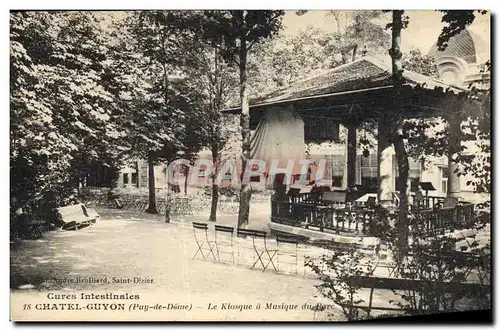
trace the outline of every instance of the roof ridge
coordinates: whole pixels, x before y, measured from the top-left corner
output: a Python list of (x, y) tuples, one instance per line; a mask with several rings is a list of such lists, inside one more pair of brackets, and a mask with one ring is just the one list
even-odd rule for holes
[[(409, 70), (403, 68), (403, 77), (407, 80), (414, 81), (412, 82), (419, 83), (413, 79), (412, 79), (411, 75), (418, 77), (424, 81), (426, 80), (433, 83), (437, 85), (441, 85), (448, 88), (454, 88), (463, 91), (463, 89), (459, 87), (447, 84), (436, 78), (419, 73)], [(369, 61), (373, 64), (387, 71), (392, 74), (392, 69), (387, 62), (378, 57), (372, 56), (366, 58)]]
[(347, 66), (361, 61), (364, 57), (362, 57), (350, 62), (346, 63), (336, 67), (328, 69), (324, 71), (323, 72), (308, 76), (300, 80), (297, 80), (285, 87), (283, 88), (287, 88), (296, 83), (299, 82), (315, 78), (325, 75), (325, 74), (333, 72)]
[(322, 71), (306, 77), (302, 79), (296, 80), (289, 84), (275, 91), (285, 90), (290, 88), (298, 83), (306, 81), (312, 79), (317, 78), (344, 68), (362, 61), (367, 61), (382, 69), (390, 72), (389, 68), (383, 61), (372, 56), (363, 56), (353, 61), (343, 64), (339, 66)]

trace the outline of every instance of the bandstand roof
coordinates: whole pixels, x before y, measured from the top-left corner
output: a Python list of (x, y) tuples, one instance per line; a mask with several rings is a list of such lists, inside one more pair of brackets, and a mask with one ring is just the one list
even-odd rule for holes
[[(352, 62), (304, 79), (299, 80), (286, 87), (250, 100), (250, 118), (251, 126), (255, 127), (266, 110), (273, 106), (287, 106), (292, 105), (300, 115), (332, 118), (344, 123), (353, 121), (357, 122), (377, 118), (384, 112), (390, 111), (395, 105), (390, 61), (371, 56), (366, 56)], [(403, 73), (403, 85), (401, 101), (397, 106), (404, 107), (407, 117), (425, 117), (438, 116), (448, 108), (453, 94), (458, 94), (466, 91), (458, 87), (453, 87), (433, 78), (406, 70)], [(237, 114), (241, 112), (241, 107), (233, 107), (222, 112), (230, 114)]]

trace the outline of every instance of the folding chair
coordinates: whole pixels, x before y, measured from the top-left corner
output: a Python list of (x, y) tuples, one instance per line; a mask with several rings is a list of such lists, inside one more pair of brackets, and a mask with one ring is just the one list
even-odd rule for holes
[[(237, 236), (250, 236), (252, 239), (252, 244), (255, 255), (253, 255), (257, 257), (251, 268), (252, 270), (256, 265), (258, 261), (262, 266), (264, 272), (268, 267), (270, 263), (273, 267), (276, 273), (277, 269), (273, 261), (274, 258), (278, 250), (269, 250), (267, 247), (267, 233), (264, 231), (253, 230), (241, 229), (237, 229)], [(267, 255), (267, 264), (263, 264)]]
[[(234, 228), (232, 227), (223, 226), (219, 225), (215, 225), (215, 246), (216, 248), (218, 261), (221, 262), (220, 253), (224, 253), (231, 254), (232, 262), (235, 263), (234, 253), (233, 246), (233, 238)], [(220, 249), (221, 245), (223, 247), (230, 247), (230, 251)]]
[(276, 263), (278, 271), (280, 271), (280, 260), (279, 257), (281, 256), (285, 256), (289, 257), (294, 258), (294, 262), (284, 261), (281, 262), (282, 264), (286, 264), (295, 265), (295, 274), (298, 274), (298, 264), (299, 248), (299, 244), (305, 240), (303, 238), (298, 236), (281, 234), (276, 234), (276, 245), (277, 249), (276, 258)]
[(237, 258), (236, 265), (240, 265), (240, 259), (242, 248), (245, 249), (252, 251), (253, 254), (253, 258), (255, 258), (255, 251), (253, 247), (253, 243), (249, 245), (246, 241), (242, 241), (241, 239), (245, 239), (250, 235), (248, 231), (249, 230), (241, 229), (237, 229)]
[[(203, 252), (203, 249), (210, 252), (215, 260), (217, 260), (213, 251), (215, 247), (215, 242), (208, 239), (208, 225), (205, 223), (192, 222), (193, 226), (193, 231), (194, 237), (198, 247), (198, 249), (193, 257), (194, 260), (199, 252), (204, 260), (207, 258)], [(204, 231), (204, 236), (197, 235), (197, 231), (199, 232)], [(204, 247), (205, 243), (208, 247)]]

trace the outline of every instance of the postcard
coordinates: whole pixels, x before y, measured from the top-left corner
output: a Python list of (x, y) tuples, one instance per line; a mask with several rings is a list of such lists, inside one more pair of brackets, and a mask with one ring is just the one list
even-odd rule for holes
[(10, 321), (110, 321), (213, 322), (230, 321), (345, 322), (379, 319), (393, 322), (404, 316), (426, 320), (452, 313), (456, 322), (471, 312), (482, 322), (491, 322), (491, 81), (490, 12), (486, 10), (328, 10), (139, 10), (131, 11), (10, 11)]

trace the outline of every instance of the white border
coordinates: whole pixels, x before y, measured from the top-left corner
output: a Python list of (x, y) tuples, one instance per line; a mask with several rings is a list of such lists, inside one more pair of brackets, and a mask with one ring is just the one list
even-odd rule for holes
[[(8, 225), (9, 195), (7, 174), (9, 173), (8, 152), (9, 94), (8, 90), (9, 80), (9, 60), (8, 56), (9, 14), (9, 9), (70, 9), (74, 10), (83, 9), (91, 10), (108, 9), (120, 10), (127, 9), (268, 9), (287, 9), (292, 10), (305, 8), (318, 10), (335, 9), (378, 9), (385, 8), (392, 9), (396, 8), (415, 9), (467, 9), (474, 8), (491, 9), (493, 14), (498, 11), (499, 1), (478, 0), (474, 1), (454, 0), (441, 1), (431, 0), (408, 1), (404, 2), (392, 0), (372, 2), (364, 0), (334, 1), (319, 1), (311, 0), (307, 1), (285, 0), (273, 1), (257, 0), (237, 3), (233, 0), (203, 1), (182, 0), (140, 1), (123, 0), (115, 3), (98, 0), (74, 1), (62, 1), (46, 0), (42, 2), (31, 0), (19, 0), (17, 1), (2, 1), (1, 6), (1, 45), (2, 66), (0, 67), (3, 84), (1, 91), (3, 109), (0, 113), (0, 122), (2, 126), (0, 143), (2, 155), (1, 172), (5, 176), (1, 191), (2, 221), (2, 235), (7, 241), (9, 236)], [(1, 320), (2, 330), (9, 330), (14, 329), (14, 325), (8, 322), (10, 313), (9, 308), (9, 249), (6, 242), (2, 242), (3, 246), (2, 263), (4, 272), (1, 273), (1, 283), (3, 287), (4, 295), (1, 299), (2, 316)], [(121, 324), (122, 325), (91, 326), (93, 330), (122, 328), (127, 327), (138, 328), (137, 324), (133, 326)], [(251, 325), (251, 327), (268, 328), (287, 328), (291, 326), (265, 325)], [(337, 328), (365, 328), (361, 325), (336, 325), (330, 327)], [(415, 328), (411, 325), (406, 326), (395, 324), (395, 328)], [(498, 36), (493, 34), (494, 40), (491, 45), (498, 44)], [(494, 170), (497, 175), (500, 162), (496, 161)], [(500, 226), (495, 224), (494, 230), (497, 237)], [(174, 325), (160, 325), (156, 328), (172, 327)], [(72, 326), (66, 325), (57, 325), (61, 328), (65, 329)], [(369, 324), (366, 328), (375, 328), (377, 324)], [(44, 325), (38, 327), (50, 329), (55, 327)], [(219, 325), (209, 325), (201, 326), (205, 327), (219, 327)], [(499, 309), (498, 304), (494, 304), (497, 313)], [(151, 325), (144, 325), (139, 328), (151, 327)], [(497, 113), (495, 125), (500, 117)], [(79, 325), (79, 329), (90, 327)], [(378, 326), (385, 328), (390, 325), (382, 325)], [(199, 325), (192, 325), (188, 327), (200, 327)], [(496, 149), (500, 144), (495, 141)], [(473, 326), (464, 326), (468, 328), (476, 328)], [(300, 324), (295, 327), (306, 327)], [(430, 326), (425, 326), (427, 328), (438, 328)], [(498, 92), (495, 84), (495, 94)], [(457, 324), (452, 327), (461, 327)], [(495, 202), (499, 199), (495, 196)], [(415, 326), (419, 329), (423, 326)], [(495, 139), (500, 135), (496, 134)], [(496, 247), (500, 246), (495, 242)], [(494, 256), (498, 256), (496, 251)]]

